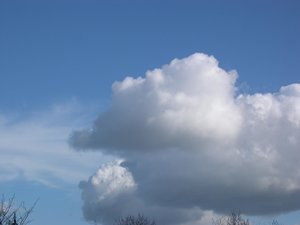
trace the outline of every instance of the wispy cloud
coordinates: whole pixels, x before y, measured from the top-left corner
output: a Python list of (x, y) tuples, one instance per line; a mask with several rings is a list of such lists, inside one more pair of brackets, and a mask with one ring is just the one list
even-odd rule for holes
[[(118, 214), (144, 212), (154, 217), (163, 224), (171, 223), (174, 213), (167, 213), (177, 211), (178, 218), (174, 222), (181, 224), (197, 222), (204, 211), (209, 210), (223, 214), (233, 209), (239, 209), (246, 214), (255, 215), (285, 212), (300, 209), (300, 170), (299, 166), (300, 156), (299, 152), (300, 136), (300, 84), (293, 84), (283, 87), (276, 93), (239, 94), (236, 85), (237, 74), (234, 70), (228, 72), (219, 67), (218, 62), (214, 57), (203, 54), (195, 54), (183, 59), (176, 59), (159, 69), (148, 71), (145, 76), (136, 78), (128, 77), (122, 81), (113, 83), (113, 96), (110, 108), (98, 117), (91, 129), (74, 132), (70, 141), (75, 149), (99, 149), (103, 152), (121, 157), (125, 160), (119, 167), (126, 169), (134, 181), (136, 189), (131, 192), (131, 201), (127, 201), (122, 192), (118, 192), (114, 197), (103, 196), (107, 186), (106, 181), (95, 183), (91, 182), (97, 175), (93, 176), (82, 188), (83, 196), (91, 194), (91, 198), (84, 198), (84, 212), (87, 219), (101, 221), (108, 223), (116, 216), (116, 206)], [(162, 209), (166, 213), (157, 214), (156, 208)], [(90, 187), (101, 191), (90, 192)]]
[(73, 100), (66, 104), (57, 104), (45, 109), (23, 114), (15, 112), (0, 114), (0, 182), (16, 179), (23, 179), (35, 181), (51, 186), (55, 186), (62, 182), (76, 184), (79, 180), (84, 178), (96, 168), (98, 164), (106, 160), (101, 153), (92, 153), (86, 154), (76, 153), (69, 148), (68, 143), (69, 134), (72, 129), (81, 127), (90, 121), (90, 113), (85, 112), (85, 107), (77, 102)]

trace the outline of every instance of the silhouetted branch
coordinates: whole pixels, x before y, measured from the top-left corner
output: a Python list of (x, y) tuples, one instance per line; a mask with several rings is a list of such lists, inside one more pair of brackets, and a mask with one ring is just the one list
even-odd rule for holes
[(32, 221), (29, 220), (29, 215), (31, 214), (37, 203), (37, 201), (29, 208), (25, 207), (24, 201), (23, 203), (22, 201), (19, 205), (15, 206), (14, 201), (15, 203), (15, 195), (14, 195), (8, 199), (7, 200), (3, 194), (0, 203), (0, 225), (25, 225)]

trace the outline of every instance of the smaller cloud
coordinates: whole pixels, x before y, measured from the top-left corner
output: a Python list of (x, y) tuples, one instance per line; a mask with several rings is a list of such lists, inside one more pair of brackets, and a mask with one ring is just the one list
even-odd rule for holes
[(154, 219), (158, 224), (182, 224), (187, 221), (191, 222), (202, 221), (202, 222), (207, 220), (209, 213), (196, 208), (187, 210), (169, 207), (165, 207), (154, 204), (146, 203), (139, 195), (137, 191), (137, 186), (132, 175), (122, 164), (122, 160), (115, 160), (117, 161), (102, 165), (97, 172), (86, 181), (80, 182), (79, 186), (82, 191), (82, 199), (84, 203), (83, 208), (82, 206), (84, 216), (87, 220), (107, 224), (112, 224), (118, 217), (130, 215), (135, 215), (139, 213), (146, 215), (150, 218)]

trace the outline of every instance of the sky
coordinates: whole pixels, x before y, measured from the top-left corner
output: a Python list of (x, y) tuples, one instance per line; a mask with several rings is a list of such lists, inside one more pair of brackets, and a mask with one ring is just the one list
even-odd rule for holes
[(68, 224), (83, 225), (95, 221), (104, 225), (111, 224), (116, 217), (140, 212), (156, 220), (158, 224), (199, 225), (210, 224), (212, 219), (238, 208), (256, 223), (267, 224), (274, 218), (285, 225), (300, 225), (300, 172), (298, 164), (300, 157), (299, 147), (300, 133), (300, 3), (295, 0), (234, 1), (156, 0), (1, 0), (0, 5), (0, 194), (7, 196), (15, 195), (17, 201), (23, 201), (29, 206), (39, 200), (32, 216), (32, 225)]

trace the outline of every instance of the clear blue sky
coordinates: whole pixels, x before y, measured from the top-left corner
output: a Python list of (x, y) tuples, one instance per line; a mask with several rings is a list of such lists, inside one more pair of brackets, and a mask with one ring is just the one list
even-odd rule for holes
[[(30, 203), (39, 197), (39, 203), (33, 215), (32, 225), (69, 224), (80, 225), (86, 223), (82, 220), (80, 193), (78, 186), (79, 181), (88, 178), (107, 157), (97, 153), (91, 153), (87, 156), (83, 153), (72, 152), (65, 143), (72, 130), (89, 126), (98, 113), (109, 105), (112, 83), (129, 75), (134, 77), (143, 76), (147, 70), (156, 68), (168, 63), (175, 58), (182, 58), (197, 52), (202, 52), (217, 58), (221, 67), (227, 70), (236, 69), (239, 75), (238, 85), (242, 91), (249, 93), (266, 92), (277, 92), (281, 86), (300, 82), (300, 2), (296, 0), (230, 1), (160, 0), (54, 0), (0, 0), (0, 124), (1, 128), (0, 145), (0, 157), (13, 162), (0, 166), (0, 192), (8, 194), (15, 193), (17, 198)], [(298, 213), (282, 217), (288, 224), (293, 225), (300, 221)], [(68, 148), (66, 155), (57, 150), (51, 150), (52, 144), (54, 148)], [(66, 179), (68, 169), (74, 171), (71, 179)], [(8, 144), (20, 141), (21, 146)], [(40, 134), (43, 141), (35, 140)], [(25, 139), (19, 140), (20, 133)], [(22, 159), (22, 154), (26, 155), (26, 160)], [(25, 133), (31, 138), (28, 142)], [(37, 165), (28, 168), (30, 163)], [(48, 143), (47, 148), (42, 143)], [(60, 170), (55, 170), (57, 164)], [(45, 154), (42, 149), (47, 149)], [(65, 172), (60, 176), (56, 175)]]

